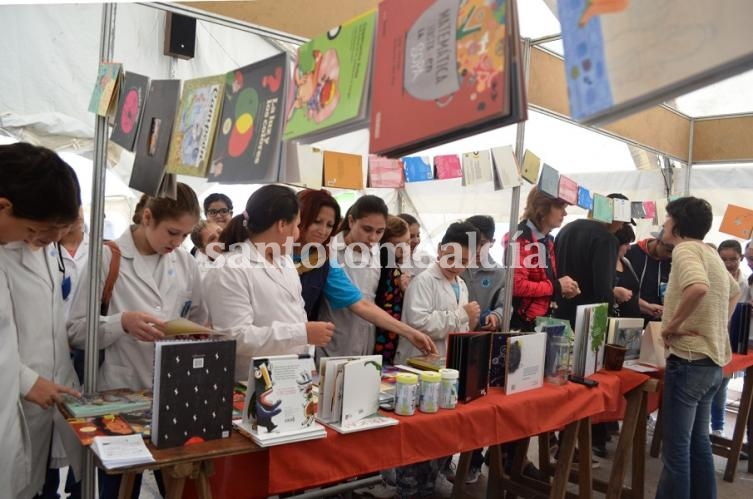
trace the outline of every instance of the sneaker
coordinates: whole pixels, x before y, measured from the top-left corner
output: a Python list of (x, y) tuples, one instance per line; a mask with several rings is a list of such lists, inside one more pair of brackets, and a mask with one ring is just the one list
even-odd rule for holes
[(465, 484), (471, 484), (476, 483), (479, 479), (482, 473), (481, 472), (481, 468), (477, 467), (471, 467), (468, 471)]
[(711, 434), (718, 437), (722, 437), (724, 436), (723, 431), (724, 430), (712, 430)]

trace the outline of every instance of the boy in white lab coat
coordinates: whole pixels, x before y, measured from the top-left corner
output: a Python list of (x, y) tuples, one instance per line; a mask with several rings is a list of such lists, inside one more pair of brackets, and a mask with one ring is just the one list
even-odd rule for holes
[[(73, 370), (66, 352), (62, 357), (56, 357), (55, 349), (58, 344), (66, 345), (65, 335), (56, 338), (53, 326), (56, 310), (62, 320), (62, 296), (58, 279), (58, 269), (42, 268), (42, 276), (33, 276), (22, 266), (33, 261), (21, 259), (27, 249), (23, 241), (36, 247), (41, 247), (60, 239), (77, 217), (80, 204), (80, 191), (74, 171), (52, 151), (24, 143), (0, 146), (0, 345), (0, 389), (7, 399), (0, 407), (0, 441), (2, 445), (0, 456), (0, 481), (4, 496), (26, 498), (41, 492), (44, 486), (53, 427), (54, 405), (63, 393), (79, 395), (73, 388)], [(44, 289), (49, 299), (43, 299), (38, 289)]]
[[(446, 338), (449, 333), (473, 330), (477, 326), (481, 310), (478, 302), (468, 302), (468, 291), (465, 283), (460, 277), (466, 266), (475, 256), (475, 242), (480, 240), (479, 233), (473, 225), (464, 222), (450, 224), (439, 246), (437, 262), (413, 279), (406, 291), (403, 303), (402, 320), (415, 328), (426, 332), (434, 341), (441, 356), (446, 355)], [(449, 458), (440, 458), (396, 469), (397, 485), (397, 497), (411, 497), (417, 495), (427, 497), (432, 495), (439, 470)], [(395, 364), (404, 364), (409, 357), (421, 355), (419, 351), (411, 345), (401, 341), (398, 345)]]

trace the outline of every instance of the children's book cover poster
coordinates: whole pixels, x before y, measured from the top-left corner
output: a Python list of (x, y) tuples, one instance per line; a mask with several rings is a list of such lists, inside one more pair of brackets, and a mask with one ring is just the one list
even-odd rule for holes
[(592, 198), (590, 191), (586, 187), (580, 186), (578, 188), (578, 194), (577, 205), (581, 208), (588, 210), (591, 210), (593, 205)]
[(440, 155), (434, 157), (434, 165), (436, 173), (435, 178), (440, 179), (461, 178), (463, 175), (460, 159), (457, 155), (451, 154), (449, 155)]
[(368, 118), (366, 111), (376, 22), (376, 11), (371, 11), (312, 39), (299, 47), (295, 66), (290, 78), (290, 86), (286, 112), (287, 120), (283, 137), (288, 140), (320, 132), (332, 127), (343, 125), (362, 116)]
[(352, 154), (330, 151), (324, 151), (323, 158), (323, 164), (324, 186), (348, 189), (359, 190), (363, 189), (363, 157), (359, 154)]
[(284, 102), (289, 64), (287, 55), (283, 53), (229, 72), (224, 76), (224, 90), (222, 112), (217, 128), (208, 179), (225, 183), (260, 183), (277, 181), (280, 174), (282, 151), (282, 129), (284, 122)]
[(167, 172), (202, 177), (206, 177), (215, 136), (215, 130), (220, 114), (224, 89), (224, 75), (188, 80), (184, 83), (183, 92), (175, 119), (168, 157)]
[(421, 149), (419, 144), (450, 134), (508, 116), (511, 108), (509, 75), (510, 55), (510, 3), (506, 0), (385, 0), (380, 4), (377, 34), (370, 131), (370, 152), (380, 154), (403, 154)]
[(541, 161), (539, 157), (527, 149), (524, 154), (521, 177), (531, 184), (535, 184), (537, 183), (541, 166)]
[(149, 78), (136, 73), (127, 72), (121, 87), (117, 110), (115, 117), (115, 123), (109, 140), (128, 150), (133, 151), (146, 100), (149, 84)]
[(509, 188), (521, 185), (519, 168), (514, 154), (512, 146), (504, 146), (491, 149), (491, 154), (496, 174), (496, 178), (500, 184), (497, 188)]
[(538, 183), (538, 190), (556, 199), (559, 195), (559, 172), (554, 168), (548, 164), (544, 163), (541, 169), (541, 174)]
[(750, 239), (753, 226), (753, 210), (740, 206), (729, 204), (726, 208), (719, 230), (720, 231), (738, 238), (745, 239)]
[(134, 162), (129, 183), (130, 187), (148, 195), (157, 196), (165, 171), (165, 167), (173, 122), (177, 107), (180, 85), (180, 80), (153, 80), (150, 84), (150, 88), (144, 113), (137, 137)]
[(115, 100), (117, 99), (119, 88), (122, 78), (122, 64), (118, 63), (104, 62), (99, 64), (97, 78), (90, 100), (88, 110), (97, 115), (105, 117), (111, 114), (114, 109)]
[(645, 219), (656, 219), (657, 213), (656, 202), (652, 201), (643, 201), (643, 207), (645, 214)]
[(374, 155), (370, 155), (368, 169), (368, 187), (375, 188), (403, 188), (405, 182), (403, 164), (401, 160), (381, 157)]
[(643, 201), (632, 201), (631, 204), (631, 214), (632, 218), (647, 218)]
[(432, 180), (433, 178), (433, 170), (429, 158), (425, 156), (411, 156), (402, 158), (405, 170), (405, 178), (406, 182), (414, 182)]
[(617, 198), (612, 199), (613, 207), (613, 221), (631, 222), (631, 203), (629, 200), (625, 200)]
[(730, 0), (723, 3), (723, 8), (710, 8), (706, 0), (669, 1), (658, 4), (652, 0), (569, 0), (557, 2), (563, 40), (565, 68), (572, 118), (590, 123), (611, 120), (724, 78), (749, 67), (753, 61), (753, 33), (750, 29), (750, 21), (753, 17), (753, 3), (746, 0)]
[(492, 162), (489, 150), (481, 151), (467, 153), (463, 153), (462, 158), (462, 167), (463, 185), (467, 186), (494, 181), (494, 173), (492, 169)]
[(578, 183), (566, 176), (561, 175), (559, 179), (559, 198), (571, 205), (576, 205), (578, 200)]
[(593, 194), (593, 202), (592, 215), (593, 219), (606, 223), (611, 223), (613, 220), (613, 199), (597, 193)]

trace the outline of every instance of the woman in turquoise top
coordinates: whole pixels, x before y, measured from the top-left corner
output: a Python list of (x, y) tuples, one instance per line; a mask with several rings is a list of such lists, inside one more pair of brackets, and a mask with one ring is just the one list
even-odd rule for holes
[(405, 337), (418, 348), (426, 353), (436, 353), (436, 347), (427, 335), (395, 319), (372, 302), (364, 299), (361, 291), (354, 285), (340, 265), (332, 265), (329, 254), (327, 250), (333, 230), (339, 225), (341, 218), (340, 208), (335, 199), (325, 190), (315, 190), (307, 189), (298, 193), (301, 204), (301, 212), (300, 235), (294, 250), (294, 260), (297, 265), (303, 288), (303, 295), (309, 320), (316, 320), (323, 297), (332, 309), (347, 309), (354, 314), (367, 321)]

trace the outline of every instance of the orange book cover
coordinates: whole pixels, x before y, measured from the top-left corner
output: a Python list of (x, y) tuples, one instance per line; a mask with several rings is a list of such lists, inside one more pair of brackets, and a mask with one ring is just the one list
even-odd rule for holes
[(362, 156), (360, 155), (329, 151), (324, 151), (324, 186), (338, 188), (359, 190), (363, 189), (363, 175)]
[(753, 210), (735, 205), (730, 204), (727, 207), (720, 226), (719, 231), (729, 234), (742, 239), (750, 239), (753, 226)]

